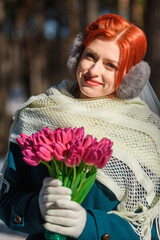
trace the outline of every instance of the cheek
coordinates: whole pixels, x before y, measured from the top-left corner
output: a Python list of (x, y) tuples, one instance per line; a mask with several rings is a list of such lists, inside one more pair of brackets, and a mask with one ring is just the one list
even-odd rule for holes
[(80, 62), (78, 65), (76, 73), (77, 80), (79, 80), (80, 77), (81, 79), (82, 74), (86, 71), (87, 67), (86, 69), (86, 64), (83, 60), (81, 61)]
[(113, 78), (113, 73), (107, 70), (105, 70), (103, 74), (104, 81), (106, 82), (110, 82)]
[(115, 73), (111, 72), (107, 72), (109, 73), (106, 73), (105, 78), (105, 80), (104, 80), (107, 85), (109, 84), (111, 86), (115, 86), (116, 84), (116, 78)]
[(76, 71), (76, 77), (78, 81), (80, 76), (81, 71), (80, 64), (79, 64)]
[(80, 72), (81, 70), (82, 72), (88, 70), (91, 64), (90, 62), (85, 59), (82, 59), (79, 64), (78, 67)]

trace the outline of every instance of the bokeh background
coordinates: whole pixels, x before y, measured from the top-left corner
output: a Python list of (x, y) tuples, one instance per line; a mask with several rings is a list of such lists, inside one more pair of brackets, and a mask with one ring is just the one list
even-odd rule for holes
[(147, 36), (148, 42), (148, 50), (145, 58), (149, 63), (152, 70), (150, 81), (160, 100), (160, 7), (160, 0), (66, 0), (40, 0), (36, 1), (30, 0), (0, 0), (0, 157), (3, 157), (7, 152), (9, 129), (12, 122), (12, 117), (18, 106), (24, 102), (29, 96), (44, 93), (49, 86), (54, 85), (67, 78), (70, 79), (70, 76), (67, 70), (66, 64), (69, 48), (76, 34), (83, 30), (88, 24), (104, 13), (113, 13), (118, 14), (136, 24), (144, 30)]
[[(74, 38), (79, 32), (83, 31), (85, 27), (99, 16), (105, 13), (113, 13), (118, 14), (136, 24), (143, 29), (147, 36), (148, 42), (148, 50), (144, 60), (148, 61), (152, 69), (150, 81), (159, 99), (160, 99), (160, 0), (40, 0), (36, 1), (32, 0), (0, 0), (0, 170), (8, 147), (8, 139), (10, 126), (13, 120), (13, 115), (17, 108), (32, 95), (36, 95), (40, 93), (45, 93), (49, 86), (55, 85), (65, 79), (71, 79), (66, 66), (69, 48)], [(6, 240), (10, 239), (15, 240), (25, 240), (27, 235), (9, 230), (0, 220), (0, 240)]]

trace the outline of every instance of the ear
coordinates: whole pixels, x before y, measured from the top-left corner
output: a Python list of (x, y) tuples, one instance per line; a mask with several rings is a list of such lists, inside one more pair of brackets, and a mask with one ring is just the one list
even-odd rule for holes
[(127, 74), (125, 74), (123, 78), (116, 94), (116, 98), (117, 97), (121, 99), (131, 99), (137, 97), (143, 89), (146, 84), (149, 80), (150, 74), (150, 67), (147, 62), (143, 61), (141, 61), (141, 62), (132, 67), (131, 68)]
[(78, 66), (78, 64), (79, 62), (84, 49), (83, 42), (84, 38), (84, 34), (83, 33), (79, 33), (74, 40), (71, 46), (68, 58), (67, 65), (68, 68), (72, 75), (75, 76), (76, 74), (76, 70)]

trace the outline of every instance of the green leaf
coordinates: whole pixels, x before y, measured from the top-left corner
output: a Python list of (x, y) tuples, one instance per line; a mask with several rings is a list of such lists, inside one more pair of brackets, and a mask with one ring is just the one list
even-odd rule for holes
[(70, 188), (71, 184), (72, 177), (71, 174), (73, 170), (73, 168), (66, 167), (69, 169), (67, 169), (63, 184), (63, 186), (68, 187)]
[(55, 167), (56, 177), (59, 178), (59, 172), (58, 161), (56, 161), (53, 157), (53, 162)]
[(83, 184), (83, 185), (77, 193), (72, 196), (72, 200), (78, 202), (80, 204), (82, 203), (90, 190), (93, 185), (95, 181), (96, 175), (96, 173), (94, 174), (87, 179), (85, 181)]
[(97, 171), (97, 170), (96, 166), (92, 165), (91, 167), (90, 165), (90, 169), (87, 174), (86, 178), (87, 178), (96, 173)]
[(50, 176), (57, 178), (55, 168), (53, 161), (52, 159), (51, 161), (51, 169), (52, 175)]
[(80, 190), (82, 185), (83, 185), (83, 183), (85, 180), (87, 174), (88, 168), (89, 170), (89, 165), (85, 165), (83, 169), (83, 173), (82, 171), (81, 174), (79, 176), (80, 180), (79, 178), (79, 183), (78, 187), (75, 192), (75, 193), (79, 191)]

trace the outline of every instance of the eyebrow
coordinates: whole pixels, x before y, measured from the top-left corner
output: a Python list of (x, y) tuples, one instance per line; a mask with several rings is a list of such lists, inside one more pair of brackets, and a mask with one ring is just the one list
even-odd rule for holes
[[(117, 66), (121, 65), (118, 63), (120, 62), (112, 59), (105, 58), (104, 61), (109, 61), (113, 63), (117, 64)], [(86, 50), (90, 50), (91, 52), (97, 56), (99, 55), (92, 49), (88, 47), (87, 46)]]

